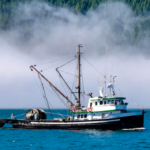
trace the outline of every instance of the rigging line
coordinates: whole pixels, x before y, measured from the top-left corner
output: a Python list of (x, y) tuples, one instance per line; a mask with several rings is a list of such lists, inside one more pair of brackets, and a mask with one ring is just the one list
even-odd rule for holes
[(44, 71), (57, 66), (63, 62), (58, 62), (58, 63), (47, 67), (41, 71)]
[(73, 95), (75, 98), (76, 100), (77, 98), (75, 94), (74, 94), (70, 87), (65, 80), (61, 74), (58, 70), (59, 69), (56, 69), (57, 73), (58, 72), (60, 78), (61, 76), (61, 78), (64, 82), (67, 87)]
[(56, 91), (50, 86), (55, 93), (59, 98), (64, 105), (69, 109), (69, 108), (60, 97)]
[[(56, 95), (60, 98), (57, 94), (58, 94), (52, 87), (52, 86), (50, 87), (54, 90), (53, 91), (57, 93)], [(41, 94), (43, 98), (43, 94), (41, 92)], [(50, 105), (53, 107), (51, 104)], [(44, 98), (44, 100), (45, 100), (45, 99)], [(67, 105), (67, 107), (68, 107), (68, 106)]]
[[(51, 116), (52, 117), (50, 109), (49, 103), (47, 99), (46, 94), (43, 83), (42, 82), (41, 80), (41, 85), (43, 89), (43, 93), (44, 91), (43, 96), (44, 100), (47, 105), (47, 106), (49, 110), (49, 112)], [(39, 78), (40, 78), (40, 77), (39, 76)]]
[(44, 87), (50, 91), (54, 96), (56, 96), (45, 84)]
[[(97, 70), (104, 78), (104, 75), (100, 72), (99, 71), (98, 69), (97, 69), (88, 61), (82, 56), (80, 57), (83, 57), (95, 70)], [(119, 89), (116, 85), (114, 85), (117, 89), (125, 95), (127, 95)], [(144, 108), (140, 107), (137, 103), (133, 101), (138, 107), (142, 109)], [(108, 80), (110, 79), (106, 78), (107, 81), (110, 81)], [(131, 99), (130, 98), (128, 99), (132, 101)]]
[[(89, 62), (82, 56), (88, 63), (92, 66), (104, 77), (101, 72), (98, 71), (100, 70), (98, 70)], [(114, 85), (115, 87), (127, 97), (128, 97), (125, 93), (120, 90), (116, 85)], [(144, 109), (141, 107), (135, 102), (129, 98), (129, 100), (130, 100), (136, 104), (139, 108)], [(107, 77), (106, 79), (109, 81), (109, 79)]]
[(74, 94), (70, 87), (65, 80), (61, 74), (58, 70), (59, 69), (56, 69), (57, 73), (58, 72), (60, 78), (61, 76), (61, 78), (64, 82), (67, 87), (74, 96), (76, 100), (77, 98), (75, 94)]
[[(40, 87), (38, 83), (34, 74), (34, 71), (33, 73), (33, 77), (34, 77), (37, 84), (39, 88), (40, 92), (43, 98), (42, 87)], [(44, 98), (45, 104), (46, 102)], [(53, 107), (50, 103), (49, 104)]]
[[(82, 78), (82, 84), (83, 92), (86, 92), (84, 90), (84, 86), (83, 73), (83, 67), (81, 67), (81, 72), (82, 76), (81, 74)], [(85, 95), (83, 94), (82, 93), (84, 104), (85, 106)]]
[(107, 87), (106, 89), (107, 85), (106, 86), (107, 82), (106, 80), (107, 76), (107, 46), (106, 49), (106, 72), (104, 81), (105, 87), (105, 96), (107, 92)]
[(66, 72), (65, 71), (59, 70), (60, 71), (73, 76), (77, 76), (76, 75)]
[(38, 81), (37, 81), (35, 76), (34, 73), (35, 72), (32, 72), (33, 76), (38, 87), (41, 93), (43, 93), (41, 91), (41, 87), (39, 86)]
[(59, 79), (62, 86), (66, 94), (67, 96), (68, 94), (61, 80), (61, 77), (59, 75)]
[(35, 76), (34, 73), (35, 72), (32, 73), (37, 85), (40, 91), (42, 98), (43, 96), (42, 89), (43, 88), (39, 86), (38, 81), (37, 81)]
[(40, 75), (38, 74), (40, 82), (41, 82), (41, 85), (43, 89), (43, 96), (46, 101), (49, 111), (50, 114), (53, 119), (52, 115), (48, 101), (44, 87), (44, 86), (41, 79)]
[(58, 69), (62, 67), (76, 59), (77, 59), (76, 55), (75, 58), (69, 61), (62, 65), (56, 68)]
[(92, 67), (104, 77), (104, 75), (97, 69), (86, 59), (81, 55), (81, 57), (83, 57)]
[[(73, 86), (74, 88), (77, 78), (77, 69), (75, 68), (75, 75), (72, 87), (71, 91), (72, 90), (73, 92)], [(78, 66), (78, 62), (77, 62), (76, 66), (77, 64), (76, 68)], [(71, 93), (70, 98), (72, 98), (72, 94)]]
[(76, 100), (77, 99), (75, 95), (72, 91), (71, 89), (65, 80), (62, 76), (60, 72), (59, 72), (57, 68), (56, 69), (56, 70), (61, 78), (64, 82), (67, 87), (74, 96)]
[[(27, 114), (25, 113), (22, 114), (14, 116), (12, 117), (16, 117), (21, 116)], [(10, 116), (8, 119), (11, 118)]]
[[(69, 88), (69, 89), (71, 92), (71, 93), (70, 100), (72, 97), (71, 96), (74, 95), (76, 100), (77, 98), (74, 94), (73, 92), (72, 94), (72, 89), (70, 87), (67, 87), (69, 86), (65, 84), (67, 88)], [(66, 93), (66, 95), (68, 95), (66, 90), (62, 82), (61, 77), (62, 76), (59, 76), (60, 80), (61, 83)], [(75, 76), (77, 75), (72, 75)], [(60, 71), (60, 70), (59, 69), (59, 71)], [(64, 82), (65, 82), (65, 81), (64, 80)]]
[[(75, 78), (74, 76), (73, 83), (71, 90), (73, 91), (73, 87), (75, 82)], [(72, 95), (74, 94), (70, 93), (70, 98), (72, 101)]]
[(34, 66), (30, 66), (31, 71), (33, 71), (33, 69), (46, 81), (48, 82), (51, 87), (53, 87), (53, 89), (54, 89), (61, 95), (69, 102), (71, 103), (71, 106), (75, 106), (68, 98), (68, 97), (64, 95), (61, 91), (54, 86), (48, 79), (44, 77), (45, 76), (41, 74)]
[[(52, 93), (48, 87), (44, 85), (44, 87), (46, 87), (52, 94), (56, 96), (53, 92)], [(52, 108), (54, 108), (52, 104), (51, 105), (49, 101), (48, 101)], [(59, 115), (60, 113), (54, 109), (54, 111), (58, 113)], [(53, 113), (52, 112), (52, 114), (53, 114)]]
[(44, 63), (44, 62), (36, 65), (36, 66), (45, 65), (46, 64), (55, 62), (60, 61), (65, 59), (66, 61), (66, 58), (62, 58), (62, 59), (50, 61), (48, 61)]
[[(50, 86), (54, 92), (56, 92), (55, 94), (52, 92), (50, 90), (48, 87), (44, 85), (44, 87), (46, 87), (51, 93), (56, 96), (56, 95), (59, 96), (57, 95), (58, 93)], [(55, 110), (58, 114), (59, 112)], [(55, 108), (52, 106), (52, 104), (50, 104), (52, 107)], [(64, 103), (63, 104), (65, 105)], [(57, 94), (56, 94), (57, 93)], [(59, 98), (60, 98), (60, 97)]]
[(129, 100), (130, 100), (141, 109), (143, 110), (144, 109), (140, 106), (127, 95), (120, 89), (115, 85), (114, 85), (119, 91), (125, 95), (126, 98), (127, 96)]
[[(67, 116), (69, 115), (65, 115), (60, 113), (53, 113), (51, 114), (61, 115), (62, 117)], [(50, 112), (45, 112), (48, 113)]]
[(56, 72), (57, 71), (59, 75), (62, 79), (72, 94), (74, 95), (75, 99), (77, 99), (76, 95), (75, 95), (70, 87), (62, 76), (59, 71), (59, 67), (60, 68), (71, 62), (76, 59), (78, 58), (76, 56), (75, 58), (62, 65), (61, 66), (56, 68)]

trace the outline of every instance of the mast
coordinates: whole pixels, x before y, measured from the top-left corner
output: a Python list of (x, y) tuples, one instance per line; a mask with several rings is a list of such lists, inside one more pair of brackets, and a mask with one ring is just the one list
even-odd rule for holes
[(81, 55), (80, 51), (80, 47), (84, 47), (80, 44), (78, 46), (78, 53), (77, 51), (78, 59), (78, 99), (77, 103), (78, 103), (77, 107), (81, 107), (80, 97), (81, 91), (81, 84), (80, 86), (81, 81), (80, 83), (81, 74), (80, 71), (81, 73), (80, 68), (81, 67), (80, 60), (80, 53)]

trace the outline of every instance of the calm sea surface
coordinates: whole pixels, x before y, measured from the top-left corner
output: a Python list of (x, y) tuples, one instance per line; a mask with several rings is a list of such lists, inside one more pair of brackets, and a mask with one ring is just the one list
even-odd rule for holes
[[(68, 150), (72, 149), (87, 150), (98, 150), (96, 149), (105, 150), (125, 150), (123, 149), (138, 150), (148, 149), (150, 150), (150, 110), (147, 110), (147, 113), (145, 114), (144, 127), (146, 129), (140, 130), (133, 130), (129, 131), (125, 130), (117, 131), (103, 131), (89, 130), (77, 131), (55, 130), (35, 130), (15, 129), (11, 129), (11, 125), (5, 125), (5, 127), (4, 128), (0, 128), (0, 150), (8, 150), (12, 149), (17, 150), (23, 149), (21, 150), (31, 149), (40, 150), (44, 149), (59, 150), (63, 149)], [(12, 112), (15, 115), (24, 114), (27, 110), (23, 109), (21, 110), (13, 109), (13, 110), (7, 109), (1, 109), (0, 112), (0, 118), (9, 118)], [(58, 110), (60, 113), (67, 114), (67, 110)], [(17, 119), (25, 117), (23, 116), (25, 115), (16, 117)], [(53, 116), (56, 117), (60, 117), (57, 115)], [(55, 111), (53, 110), (54, 113), (56, 113), (56, 109)]]

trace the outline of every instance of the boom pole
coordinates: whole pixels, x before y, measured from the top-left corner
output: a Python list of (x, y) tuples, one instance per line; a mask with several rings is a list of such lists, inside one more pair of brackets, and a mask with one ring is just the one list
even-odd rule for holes
[(42, 73), (38, 71), (34, 66), (30, 66), (31, 71), (33, 71), (33, 68), (38, 74), (39, 75), (47, 81), (51, 87), (52, 87), (60, 94), (69, 102), (71, 103), (71, 106), (75, 106), (68, 98), (67, 96), (66, 96), (57, 88), (45, 77), (41, 74)]

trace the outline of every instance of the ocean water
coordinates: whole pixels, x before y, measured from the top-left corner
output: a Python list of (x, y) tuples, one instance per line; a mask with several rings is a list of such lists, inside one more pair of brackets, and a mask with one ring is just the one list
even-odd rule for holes
[[(12, 130), (11, 125), (5, 125), (4, 128), (0, 128), (0, 150), (12, 150), (10, 149), (18, 150), (22, 149), (23, 150), (33, 149), (38, 150), (45, 150), (49, 149), (54, 150), (70, 150), (74, 149), (81, 150), (129, 150), (127, 149), (134, 150), (141, 150), (145, 149), (150, 150), (150, 110), (147, 110), (147, 113), (145, 113), (144, 123), (144, 127), (145, 129), (126, 130), (114, 131), (108, 131), (86, 130), (79, 131), (57, 130), (35, 130), (17, 129), (13, 129)], [(13, 110), (7, 109), (1, 109), (0, 112), (0, 118), (9, 118), (12, 112), (15, 115), (23, 114), (28, 110), (22, 109), (23, 110), (17, 109), (11, 109)], [(67, 110), (57, 110), (58, 111), (63, 114), (68, 114)], [(16, 118), (24, 118), (24, 114), (23, 116), (17, 116)], [(61, 117), (55, 114), (54, 117), (56, 117), (60, 118)], [(56, 109), (52, 112), (56, 113)]]

